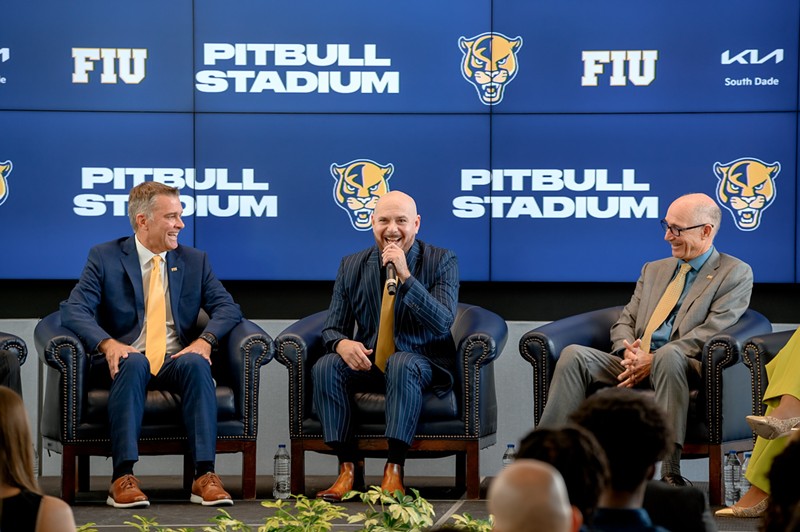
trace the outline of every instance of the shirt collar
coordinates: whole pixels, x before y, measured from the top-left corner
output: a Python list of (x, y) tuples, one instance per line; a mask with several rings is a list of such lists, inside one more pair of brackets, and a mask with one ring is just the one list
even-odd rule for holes
[[(135, 235), (134, 237), (137, 250), (137, 253), (141, 269), (144, 271), (145, 266), (149, 263), (156, 254), (155, 254), (148, 249), (139, 241), (138, 236)], [(167, 252), (165, 251), (158, 254), (161, 257), (165, 264), (166, 262), (166, 256)]]
[(692, 271), (699, 271), (714, 251), (714, 247), (712, 245), (705, 253), (688, 261), (678, 260), (679, 265), (687, 262), (691, 265)]

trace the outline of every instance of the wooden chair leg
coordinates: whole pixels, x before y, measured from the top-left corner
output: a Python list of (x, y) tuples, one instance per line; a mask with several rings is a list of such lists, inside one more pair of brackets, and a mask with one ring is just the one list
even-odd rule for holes
[(710, 447), (709, 452), (709, 501), (710, 505), (715, 506), (721, 505), (724, 499), (722, 482), (724, 454), (723, 449), (721, 445), (715, 445)]
[(304, 448), (302, 440), (294, 439), (291, 442), (291, 493), (297, 495), (305, 495), (305, 475)]
[(480, 498), (480, 472), (479, 461), (480, 451), (478, 441), (471, 441), (466, 443), (466, 471), (467, 499), (475, 500)]
[(462, 491), (466, 489), (467, 475), (467, 471), (466, 452), (460, 452), (455, 454), (455, 485), (457, 489)]
[(61, 492), (61, 497), (67, 504), (72, 505), (75, 501), (75, 495), (77, 483), (76, 472), (76, 456), (75, 451), (72, 447), (64, 446), (62, 452), (62, 469)]
[(90, 462), (91, 456), (87, 455), (77, 455), (77, 492), (86, 492), (90, 490)]
[(242, 498), (245, 500), (252, 500), (256, 498), (256, 450), (257, 452), (256, 442), (245, 442), (243, 451), (242, 464)]

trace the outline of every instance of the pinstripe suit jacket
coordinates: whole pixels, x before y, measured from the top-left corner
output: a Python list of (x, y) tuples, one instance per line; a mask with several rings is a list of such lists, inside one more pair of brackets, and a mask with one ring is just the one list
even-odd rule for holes
[[(452, 251), (432, 246), (417, 239), (405, 257), (412, 276), (398, 286), (395, 304), (395, 347), (398, 352), (410, 352), (428, 356), (434, 367), (434, 390), (438, 393), (445, 393), (452, 387), (455, 364), (455, 348), (450, 329), (455, 318), (458, 299), (459, 277), (457, 259)], [(371, 350), (376, 346), (383, 288), (381, 281), (381, 254), (376, 245), (343, 259), (338, 270), (331, 302), (322, 335), (328, 352), (334, 352), (335, 342), (346, 338), (358, 341)]]
[[(704, 345), (712, 336), (735, 324), (748, 307), (753, 283), (753, 273), (749, 265), (734, 257), (720, 253), (715, 249), (699, 271), (676, 315), (669, 341), (663, 348), (678, 349), (688, 357), (699, 359)], [(624, 351), (623, 340), (632, 341), (642, 336), (652, 313), (671, 279), (677, 266), (677, 258), (668, 258), (644, 264), (632, 298), (611, 330), (614, 353)]]

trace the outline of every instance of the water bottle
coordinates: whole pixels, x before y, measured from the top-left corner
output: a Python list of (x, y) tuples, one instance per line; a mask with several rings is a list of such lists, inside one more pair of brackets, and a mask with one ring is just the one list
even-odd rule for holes
[(503, 468), (507, 467), (510, 464), (516, 459), (516, 454), (515, 444), (509, 443), (504, 453), (502, 458)]
[(291, 495), (290, 486), (290, 456), (286, 448), (285, 444), (280, 444), (274, 458), (273, 493), (273, 499), (287, 499)]
[(741, 476), (741, 464), (735, 451), (730, 451), (725, 460), (723, 477), (725, 501), (726, 506), (732, 506), (740, 499), (739, 484)]
[(749, 481), (745, 475), (752, 453), (748, 451), (744, 453), (744, 459), (741, 466), (741, 474), (740, 483), (739, 487), (740, 497), (745, 495), (751, 486)]

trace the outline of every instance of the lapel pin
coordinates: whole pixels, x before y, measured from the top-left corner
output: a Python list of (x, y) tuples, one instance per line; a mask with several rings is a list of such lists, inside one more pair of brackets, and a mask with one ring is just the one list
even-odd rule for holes
[(706, 279), (707, 278), (709, 280), (713, 279), (713, 275), (707, 275)]
[[(178, 268), (176, 267), (171, 267), (171, 271), (173, 272), (178, 271)], [(710, 276), (709, 277), (710, 279)]]

